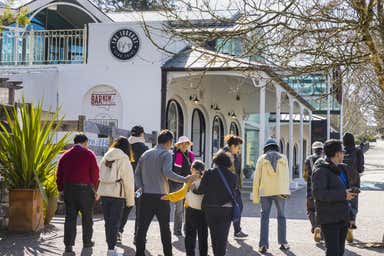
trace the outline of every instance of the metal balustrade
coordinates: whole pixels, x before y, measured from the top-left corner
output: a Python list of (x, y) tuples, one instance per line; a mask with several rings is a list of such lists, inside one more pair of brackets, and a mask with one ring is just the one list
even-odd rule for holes
[(39, 30), (21, 31), (23, 30), (9, 28), (0, 32), (0, 66), (41, 65), (68, 64), (80, 64), (86, 62), (87, 38), (87, 29), (57, 30)]

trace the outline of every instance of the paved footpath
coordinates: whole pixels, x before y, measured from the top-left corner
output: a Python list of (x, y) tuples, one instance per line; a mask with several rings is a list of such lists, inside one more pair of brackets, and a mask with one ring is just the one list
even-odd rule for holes
[[(310, 226), (305, 213), (305, 188), (293, 193), (287, 205), (288, 229), (288, 239), (291, 245), (291, 249), (288, 253), (278, 250), (276, 228), (276, 219), (272, 218), (270, 222), (270, 251), (267, 255), (310, 256), (324, 255), (324, 247), (315, 244), (310, 233)], [(384, 249), (374, 248), (365, 248), (359, 242), (380, 242), (384, 232), (384, 191), (364, 191), (360, 197), (360, 211), (358, 217), (358, 229), (355, 233), (356, 243), (347, 246), (345, 256), (367, 256), (384, 255)], [(53, 226), (46, 229), (43, 233), (34, 235), (25, 235), (9, 234), (0, 240), (0, 255), (63, 255), (63, 227), (64, 219), (61, 215), (53, 219)], [(231, 230), (227, 255), (234, 256), (247, 256), (260, 255), (257, 251), (258, 245), (260, 214), (260, 208), (246, 199), (244, 216), (242, 223), (244, 231), (250, 234), (250, 238), (242, 241), (237, 241), (233, 239)], [(93, 250), (87, 251), (81, 249), (81, 226), (79, 222), (75, 251), (79, 255), (106, 255), (106, 246), (103, 221), (102, 216), (96, 216), (94, 227), (94, 238), (96, 245)], [(384, 142), (377, 142), (367, 154), (367, 171), (384, 171), (384, 160), (382, 156), (384, 152)], [(158, 256), (163, 255), (159, 231), (158, 222), (152, 222), (148, 235), (147, 256)], [(128, 223), (123, 239), (123, 245), (119, 246), (118, 250), (128, 256), (134, 255), (133, 234), (134, 222), (132, 218)], [(183, 240), (173, 236), (174, 256), (185, 255)], [(273, 217), (277, 214), (272, 211)]]

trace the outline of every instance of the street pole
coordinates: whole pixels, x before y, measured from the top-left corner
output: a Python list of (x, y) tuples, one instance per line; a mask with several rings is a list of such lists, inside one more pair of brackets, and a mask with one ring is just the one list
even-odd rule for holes
[(327, 140), (329, 140), (330, 139), (331, 127), (330, 123), (331, 119), (330, 111), (331, 109), (331, 94), (330, 96), (331, 90), (331, 75), (332, 74), (328, 73), (327, 80)]

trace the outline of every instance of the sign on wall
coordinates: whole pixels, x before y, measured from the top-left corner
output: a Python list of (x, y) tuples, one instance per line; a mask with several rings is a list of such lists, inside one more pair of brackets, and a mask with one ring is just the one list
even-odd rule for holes
[(110, 49), (113, 55), (117, 58), (121, 60), (128, 60), (135, 56), (139, 49), (140, 43), (139, 38), (136, 33), (131, 30), (127, 29), (122, 29), (118, 31), (117, 31), (112, 37), (110, 41)]
[(112, 121), (110, 120), (116, 120), (116, 124), (121, 124), (123, 113), (123, 104), (122, 99), (120, 95), (117, 90), (110, 86), (104, 85), (100, 85), (92, 88), (84, 95), (83, 102), (83, 109), (82, 113), (86, 116), (87, 120), (104, 120), (107, 125)]

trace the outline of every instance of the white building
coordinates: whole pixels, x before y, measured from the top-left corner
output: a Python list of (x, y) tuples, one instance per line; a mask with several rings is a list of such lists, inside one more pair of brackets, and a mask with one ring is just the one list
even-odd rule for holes
[[(14, 4), (15, 11), (24, 5), (28, 8), (32, 22), (26, 30), (14, 27), (3, 30), (1, 40), (0, 77), (22, 82), (24, 88), (18, 91), (17, 99), (24, 95), (28, 102), (36, 102), (43, 99), (46, 109), (60, 107), (67, 120), (77, 119), (79, 115), (85, 115), (87, 119), (106, 124), (113, 122), (120, 128), (128, 129), (137, 124), (144, 126), (147, 132), (168, 128), (178, 136), (183, 134), (192, 138), (196, 155), (209, 163), (213, 153), (224, 144), (223, 139), (225, 134), (232, 133), (238, 134), (245, 138), (243, 161), (245, 165), (254, 165), (267, 137), (274, 136), (280, 141), (282, 149), (289, 157), (292, 181), (301, 182), (303, 158), (310, 152), (310, 123), (313, 108), (270, 68), (260, 63), (247, 61), (221, 52), (218, 58), (215, 52), (202, 48), (190, 46), (180, 41), (168, 43), (170, 36), (160, 30), (151, 30), (151, 39), (145, 33), (140, 15), (136, 13), (104, 13), (87, 0), (35, 0), (30, 2)], [(159, 29), (166, 21), (160, 14), (147, 12), (144, 17), (148, 26)], [(154, 45), (150, 40), (167, 49), (183, 53), (172, 56), (167, 54)], [(199, 18), (201, 22), (209, 22), (209, 18)], [(228, 17), (236, 18), (231, 13), (227, 13)]]

